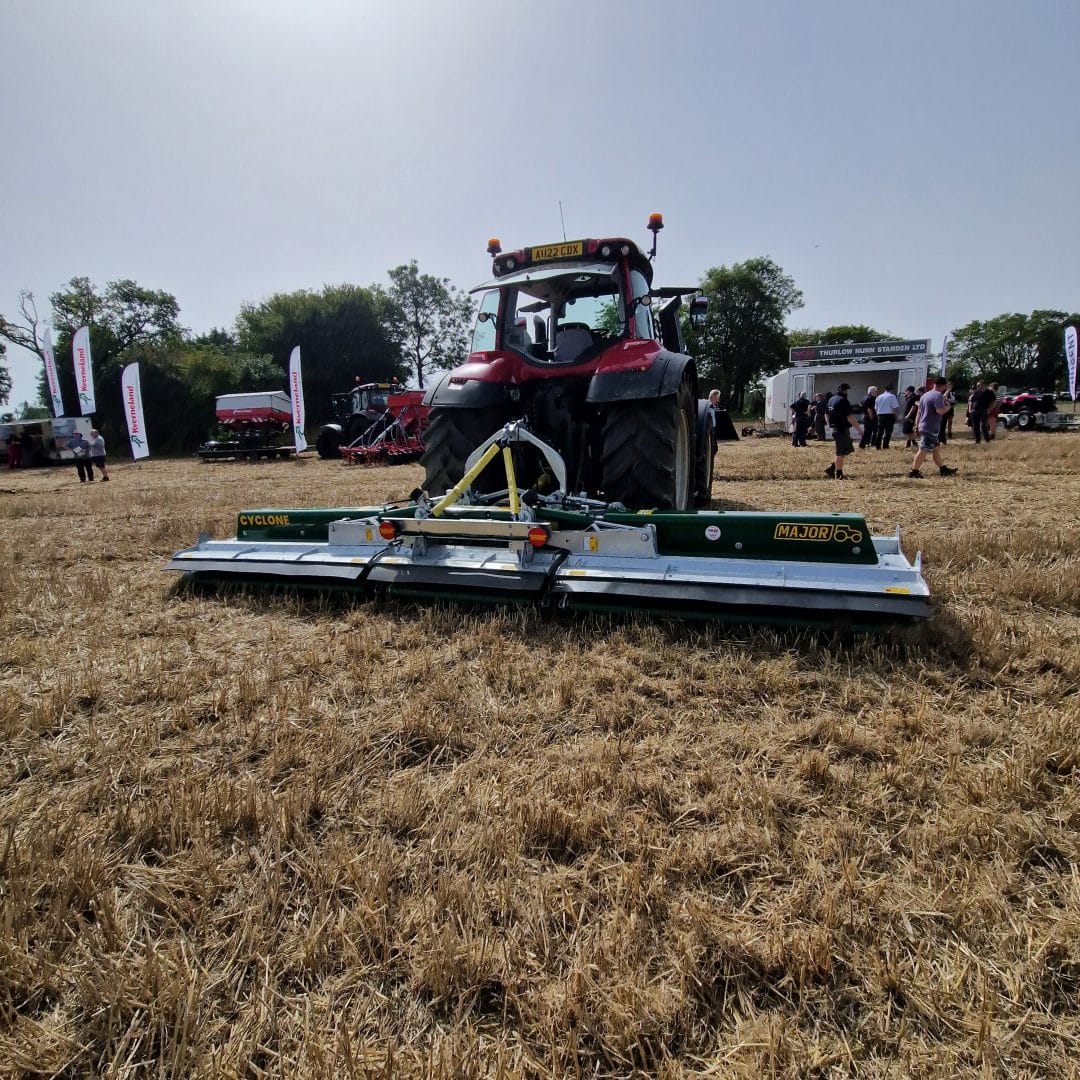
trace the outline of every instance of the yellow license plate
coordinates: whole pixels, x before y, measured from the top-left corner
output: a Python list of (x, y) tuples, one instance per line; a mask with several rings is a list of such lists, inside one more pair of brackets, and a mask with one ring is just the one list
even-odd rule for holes
[(535, 247), (531, 248), (531, 259), (535, 262), (575, 257), (583, 255), (584, 241), (566, 242)]

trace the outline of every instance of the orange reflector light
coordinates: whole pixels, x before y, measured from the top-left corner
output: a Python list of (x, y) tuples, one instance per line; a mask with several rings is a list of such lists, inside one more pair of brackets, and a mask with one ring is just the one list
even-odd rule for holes
[(648, 229), (651, 231), (656, 232), (664, 227), (663, 221), (663, 217), (661, 213), (653, 213), (649, 215), (648, 224)]
[(532, 546), (538, 549), (544, 547), (550, 537), (550, 532), (545, 526), (535, 525), (529, 529), (528, 535), (528, 539)]
[(399, 527), (396, 522), (389, 520), (382, 520), (379, 525), (379, 533), (382, 538), (388, 541), (395, 539), (399, 532)]
[(487, 248), (487, 253), (493, 257), (498, 255), (502, 251), (500, 242), (498, 238), (489, 238)]

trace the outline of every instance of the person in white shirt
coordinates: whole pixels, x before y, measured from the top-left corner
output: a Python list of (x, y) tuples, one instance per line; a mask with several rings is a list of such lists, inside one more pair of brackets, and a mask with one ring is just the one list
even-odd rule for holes
[(899, 402), (890, 383), (876, 398), (875, 405), (878, 421), (873, 441), (874, 448), (881, 449), (888, 449), (899, 409)]
[(89, 481), (93, 481), (94, 477), (93, 470), (96, 464), (102, 475), (102, 482), (108, 481), (109, 477), (105, 463), (105, 456), (106, 452), (104, 440), (98, 431), (95, 429), (90, 431), (90, 438), (88, 446), (88, 461), (87, 468)]

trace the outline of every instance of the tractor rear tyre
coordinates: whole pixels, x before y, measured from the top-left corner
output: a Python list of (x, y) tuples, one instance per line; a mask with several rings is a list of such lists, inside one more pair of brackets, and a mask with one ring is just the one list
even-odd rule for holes
[[(467, 409), (434, 407), (430, 412), (424, 435), (425, 448), (419, 459), (425, 470), (424, 489), (433, 497), (442, 495), (459, 482), (464, 475), (466, 459), (479, 445), (503, 426), (508, 418), (503, 409)], [(493, 462), (478, 479), (476, 489), (482, 492), (498, 490), (507, 486), (500, 462)]]
[(1035, 425), (1035, 415), (1025, 410), (1018, 413), (1015, 420), (1016, 426), (1021, 430), (1027, 430), (1032, 429)]
[(608, 405), (603, 420), (601, 462), (604, 493), (607, 501), (619, 501), (631, 509), (668, 509), (681, 511), (690, 510), (694, 492), (695, 401), (689, 378), (684, 377), (675, 394), (664, 398), (622, 402)]

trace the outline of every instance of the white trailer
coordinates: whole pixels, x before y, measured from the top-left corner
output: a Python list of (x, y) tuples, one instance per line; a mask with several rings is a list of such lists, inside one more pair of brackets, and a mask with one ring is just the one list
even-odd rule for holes
[(24, 467), (74, 462), (74, 453), (68, 448), (67, 441), (78, 432), (88, 439), (93, 423), (92, 417), (60, 417), (35, 420), (11, 421), (0, 423), (0, 451), (5, 454), (2, 464), (6, 464), (7, 440), (14, 435), (22, 440), (22, 459)]
[(928, 375), (928, 338), (916, 341), (851, 344), (836, 346), (814, 346), (789, 350), (793, 364), (765, 380), (766, 420), (792, 428), (790, 405), (804, 392), (811, 401), (817, 392), (831, 397), (843, 381), (850, 385), (849, 399), (856, 408), (872, 385), (881, 390), (891, 384), (898, 399), (902, 400), (903, 392), (908, 386), (925, 387)]

